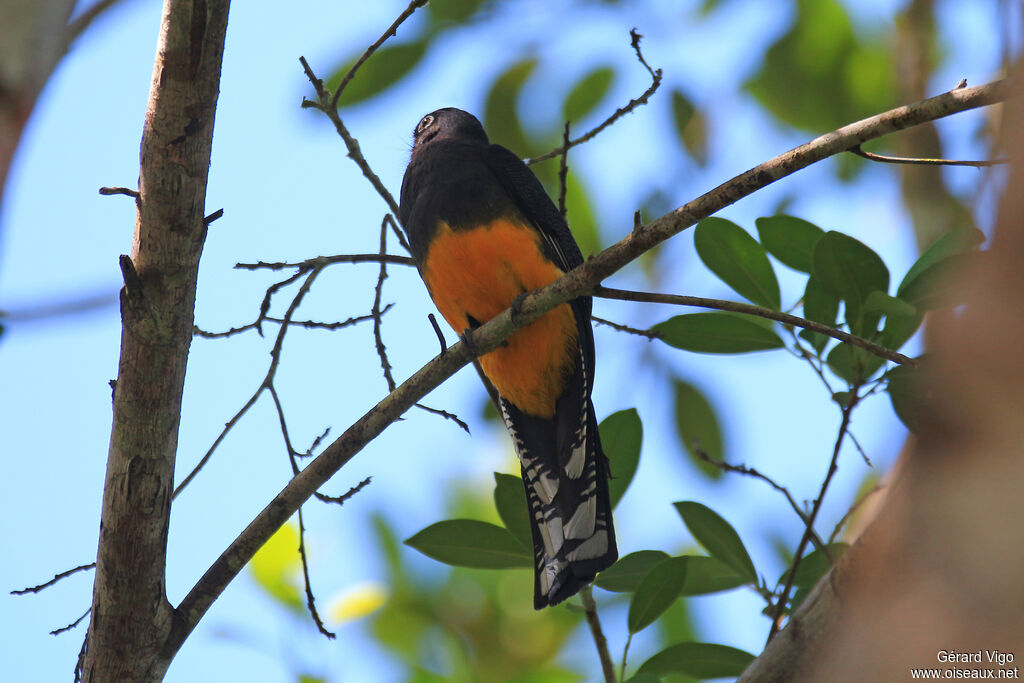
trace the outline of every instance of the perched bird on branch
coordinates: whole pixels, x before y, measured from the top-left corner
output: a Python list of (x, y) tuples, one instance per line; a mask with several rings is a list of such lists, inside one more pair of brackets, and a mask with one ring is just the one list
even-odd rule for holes
[[(582, 263), (582, 255), (564, 220), (532, 171), (510, 150), (490, 142), (480, 122), (473, 115), (452, 107), (427, 114), (414, 128), (412, 156), (401, 187), (400, 217), (422, 278), (440, 312), (458, 334), (472, 330), (518, 302), (520, 296), (548, 284)], [(581, 297), (559, 306), (511, 336), (503, 346), (479, 358), (483, 372), (499, 393), (501, 413), (520, 459), (533, 538), (535, 561), (534, 608), (554, 605), (572, 596), (618, 558), (608, 488), (609, 465), (601, 446), (591, 394), (594, 374), (594, 349), (590, 297)]]

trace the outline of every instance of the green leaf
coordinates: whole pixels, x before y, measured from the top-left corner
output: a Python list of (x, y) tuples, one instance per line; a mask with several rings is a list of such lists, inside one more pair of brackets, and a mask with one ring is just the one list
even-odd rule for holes
[(660, 677), (650, 674), (643, 673), (645, 674), (637, 674), (629, 678), (626, 683), (659, 683)]
[(710, 270), (739, 294), (756, 304), (776, 310), (780, 309), (780, 294), (778, 282), (763, 246), (735, 223), (721, 218), (711, 217), (699, 222), (694, 234), (694, 242), (699, 257)]
[(643, 435), (642, 424), (636, 409), (628, 409), (611, 414), (600, 423), (599, 430), (603, 449), (609, 461), (612, 476), (608, 484), (610, 498), (612, 509), (616, 506), (628, 488), (636, 472), (640, 456)]
[(895, 413), (907, 428), (916, 434), (920, 434), (925, 423), (926, 416), (931, 408), (929, 397), (922, 387), (920, 370), (907, 366), (899, 366), (889, 371), (887, 375), (888, 381), (887, 389)]
[(827, 357), (826, 362), (830, 369), (839, 377), (851, 385), (859, 385), (876, 373), (884, 363), (884, 360), (864, 350), (841, 341), (830, 352)]
[(496, 484), (494, 494), (495, 507), (505, 527), (527, 551), (532, 552), (533, 548), (532, 533), (530, 527), (528, 507), (522, 479), (518, 476), (494, 472)]
[(819, 240), (814, 249), (812, 257), (812, 275), (830, 295), (846, 302), (846, 319), (852, 331), (862, 337), (870, 338), (876, 330), (880, 316), (864, 314), (863, 306), (868, 296), (872, 291), (888, 292), (889, 272), (881, 258), (871, 249), (854, 238), (831, 230)]
[(298, 586), (301, 575), (301, 560), (298, 552), (300, 540), (296, 525), (288, 523), (278, 529), (271, 537), (257, 552), (249, 564), (249, 570), (256, 583), (279, 603), (296, 612), (302, 611), (305, 605)]
[(613, 83), (615, 75), (614, 69), (608, 66), (603, 66), (594, 69), (576, 83), (567, 96), (563, 105), (562, 121), (578, 122), (583, 119), (596, 108), (607, 95)]
[(637, 633), (655, 621), (679, 595), (685, 582), (686, 563), (680, 558), (669, 557), (656, 564), (641, 581), (631, 599), (627, 620), (627, 625), (630, 633)]
[[(832, 564), (838, 560), (849, 548), (849, 544), (840, 542), (826, 544), (828, 555), (822, 549), (817, 549), (805, 556), (798, 567), (794, 578), (793, 585), (799, 588), (812, 588), (831, 568)], [(783, 585), (788, 579), (788, 569), (779, 580), (779, 584)], [(833, 563), (829, 561), (828, 553), (832, 556)]]
[(603, 589), (614, 592), (632, 592), (636, 591), (642, 579), (646, 577), (653, 567), (669, 557), (667, 553), (657, 550), (644, 550), (631, 553), (619, 559), (608, 569), (599, 573), (593, 584)]
[[(815, 278), (811, 275), (806, 286), (803, 298), (804, 317), (812, 321), (834, 327), (838, 314), (839, 300), (827, 292)], [(800, 336), (808, 341), (820, 355), (831, 338), (825, 335), (807, 330), (802, 330)]]
[(962, 301), (964, 294), (963, 288), (959, 286), (964, 273), (971, 263), (984, 253), (967, 252), (948, 257), (931, 265), (904, 286), (901, 286), (900, 297), (923, 310), (929, 310), (949, 306), (959, 305)]
[(897, 289), (897, 296), (904, 298), (903, 294), (914, 282), (919, 277), (933, 266), (955, 255), (969, 251), (977, 247), (985, 241), (985, 234), (975, 228), (951, 230), (936, 240), (917, 260), (908, 271)]
[(405, 544), (438, 561), (455, 566), (490, 569), (532, 567), (533, 561), (532, 552), (526, 550), (518, 540), (507, 529), (482, 521), (463, 519), (457, 519), (438, 522), (422, 530), (405, 541)]
[(703, 452), (710, 457), (720, 461), (724, 459), (724, 450), (722, 432), (719, 420), (713, 407), (701, 391), (693, 385), (682, 380), (674, 379), (673, 385), (675, 417), (677, 432), (688, 454), (702, 472), (715, 479), (722, 477), (722, 470), (700, 458), (699, 452)]
[(522, 156), (528, 152), (529, 144), (518, 115), (518, 106), (519, 96), (523, 86), (533, 72), (538, 62), (532, 57), (518, 62), (507, 69), (491, 84), (485, 102), (483, 124), (492, 142), (508, 147)]
[(865, 313), (878, 313), (887, 316), (894, 316), (915, 317), (917, 314), (917, 309), (911, 304), (899, 298), (890, 296), (881, 291), (873, 291), (866, 298), (863, 309)]
[(432, 24), (459, 24), (464, 23), (477, 13), (486, 0), (431, 0), (426, 6)]
[(726, 520), (708, 507), (693, 501), (683, 501), (673, 503), (691, 534), (709, 554), (737, 572), (749, 582), (757, 582), (757, 574), (753, 563), (738, 534)]
[(580, 174), (570, 173), (567, 178), (566, 187), (566, 205), (567, 221), (584, 257), (601, 251), (601, 245), (597, 222), (593, 210), (588, 191)]
[(747, 584), (748, 580), (724, 563), (712, 557), (693, 555), (683, 556), (687, 563), (686, 580), (681, 594), (685, 596), (701, 595), (729, 590)]
[[(389, 44), (376, 51), (360, 68), (338, 99), (339, 106), (344, 107), (353, 105), (380, 94), (411, 72), (424, 56), (428, 43), (424, 40), (400, 44)], [(327, 87), (333, 92), (349, 69), (362, 54), (362, 48), (359, 53), (345, 61), (344, 65), (336, 69), (327, 82)]]
[(706, 164), (708, 157), (708, 147), (707, 122), (704, 116), (681, 90), (674, 89), (671, 94), (673, 121), (677, 136), (687, 153), (700, 165)]
[(693, 352), (714, 353), (742, 353), (775, 349), (784, 347), (783, 341), (774, 331), (744, 316), (722, 312), (707, 312), (678, 315), (652, 327), (651, 331), (656, 333), (661, 340), (673, 347)]
[(755, 222), (761, 242), (767, 251), (786, 266), (805, 273), (810, 273), (812, 269), (812, 253), (817, 242), (825, 233), (821, 228), (805, 220), (787, 215), (757, 218)]
[(738, 677), (755, 658), (752, 654), (739, 649), (727, 646), (707, 643), (685, 642), (668, 647), (650, 658), (638, 669), (638, 674), (649, 674), (660, 676), (671, 674), (680, 674), (699, 679), (706, 679), (730, 677)]

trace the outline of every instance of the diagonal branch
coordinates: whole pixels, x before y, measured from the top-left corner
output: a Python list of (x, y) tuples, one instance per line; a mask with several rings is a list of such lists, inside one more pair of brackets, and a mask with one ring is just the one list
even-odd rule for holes
[[(1003, 100), (1009, 95), (1006, 81), (976, 87), (960, 89), (874, 116), (836, 130), (761, 164), (646, 225), (638, 225), (626, 237), (551, 284), (527, 295), (521, 302), (514, 318), (508, 309), (467, 335), (476, 353), (488, 353), (519, 328), (524, 327), (561, 303), (591, 292), (603, 281), (646, 251), (715, 212), (792, 173), (863, 142), (896, 130)], [(462, 340), (434, 358), (361, 417), (293, 479), (275, 497), (221, 554), (180, 603), (174, 629), (166, 645), (166, 652), (175, 653), (218, 596), (271, 535), (319, 488), (355, 455), (414, 404), (465, 365), (474, 355)]]

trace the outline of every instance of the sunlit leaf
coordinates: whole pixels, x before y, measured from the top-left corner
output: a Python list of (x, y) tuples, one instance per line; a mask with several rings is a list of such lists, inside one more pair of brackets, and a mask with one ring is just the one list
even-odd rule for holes
[(673, 384), (674, 412), (677, 432), (689, 456), (702, 472), (715, 479), (722, 477), (722, 471), (718, 468), (702, 459), (699, 453), (703, 453), (715, 460), (724, 460), (724, 451), (721, 425), (713, 406), (698, 388), (684, 380), (674, 379)]
[(660, 676), (676, 673), (700, 679), (738, 677), (755, 658), (753, 654), (728, 646), (706, 643), (686, 642), (671, 646), (654, 655), (640, 666), (637, 674), (649, 674)]
[(494, 569), (532, 566), (532, 554), (505, 528), (482, 521), (463, 519), (457, 519), (438, 522), (422, 530), (405, 541), (407, 545), (438, 561), (457, 566)]
[(641, 420), (635, 408), (612, 413), (599, 424), (599, 431), (603, 449), (609, 461), (612, 478), (608, 481), (609, 492), (612, 508), (616, 506), (629, 486), (636, 472), (640, 456), (643, 432)]
[(641, 581), (631, 599), (627, 620), (627, 625), (630, 633), (639, 632), (655, 621), (679, 595), (685, 582), (686, 564), (681, 558), (667, 558), (655, 565)]
[(780, 309), (780, 294), (778, 282), (764, 247), (735, 223), (722, 218), (712, 217), (699, 222), (694, 234), (694, 242), (698, 255), (708, 268), (739, 294), (756, 304), (776, 310)]
[(578, 122), (583, 119), (595, 109), (607, 95), (610, 90), (614, 80), (615, 70), (607, 65), (592, 70), (575, 84), (567, 96), (563, 105), (562, 121)]
[(683, 501), (673, 503), (693, 537), (713, 557), (719, 560), (751, 582), (756, 582), (757, 575), (752, 561), (735, 529), (723, 518), (708, 507), (693, 501)]
[(594, 583), (599, 587), (609, 591), (618, 592), (634, 592), (653, 567), (669, 557), (667, 553), (657, 550), (643, 550), (631, 553), (621, 558), (610, 568), (599, 573)]
[(299, 533), (296, 525), (288, 523), (280, 528), (257, 552), (249, 564), (249, 571), (259, 586), (280, 603), (296, 612), (305, 609), (299, 586), (301, 579), (301, 561), (299, 553)]
[[(423, 57), (427, 48), (427, 42), (423, 40), (407, 43), (389, 43), (376, 51), (360, 68), (338, 99), (339, 106), (350, 106), (380, 94), (410, 73)], [(335, 70), (327, 82), (327, 87), (333, 92), (349, 69), (362, 54), (362, 49), (357, 54), (346, 60), (343, 65)]]
[(523, 482), (521, 478), (517, 476), (494, 472), (496, 484), (494, 494), (495, 506), (502, 521), (505, 526), (527, 551), (532, 551), (533, 545), (528, 508)]
[(327, 612), (328, 620), (333, 624), (338, 625), (363, 618), (377, 611), (386, 601), (388, 597), (387, 588), (381, 583), (369, 581), (352, 586), (331, 600)]
[(774, 216), (757, 218), (755, 222), (761, 242), (769, 253), (790, 268), (809, 274), (812, 269), (812, 253), (817, 242), (825, 233), (821, 228), (805, 220), (787, 215)]
[(784, 347), (784, 343), (775, 332), (761, 324), (741, 315), (719, 312), (709, 312), (678, 315), (652, 327), (651, 331), (657, 333), (659, 339), (676, 348), (694, 352), (713, 353), (741, 353), (768, 350)]

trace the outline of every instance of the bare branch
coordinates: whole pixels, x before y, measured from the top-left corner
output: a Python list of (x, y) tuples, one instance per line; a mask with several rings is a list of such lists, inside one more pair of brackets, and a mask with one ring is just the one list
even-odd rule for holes
[(524, 160), (529, 166), (566, 153), (572, 147), (588, 142), (619, 119), (641, 106), (646, 104), (651, 96), (655, 93), (660, 86), (662, 79), (662, 69), (652, 70), (644, 58), (640, 49), (640, 41), (641, 35), (633, 28), (630, 32), (632, 45), (640, 62), (650, 74), (652, 78), (652, 82), (648, 89), (641, 95), (619, 108), (603, 122), (583, 135), (559, 147), (537, 157)]
[(9, 593), (12, 595), (23, 595), (31, 593), (37, 593), (78, 572), (95, 569), (96, 563), (90, 563), (81, 565), (57, 574), (50, 580), (38, 585), (24, 588), (25, 589), (14, 590)]
[(383, 263), (411, 266), (416, 266), (415, 262), (411, 257), (389, 254), (346, 254), (324, 257), (317, 257), (300, 262), (278, 262), (236, 263), (235, 268), (249, 270), (267, 269), (272, 270), (278, 270), (295, 268), (307, 270), (314, 268), (323, 268), (329, 265), (339, 263)]

